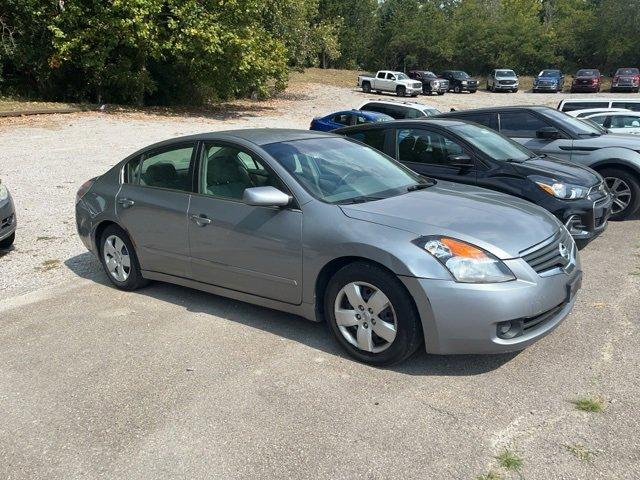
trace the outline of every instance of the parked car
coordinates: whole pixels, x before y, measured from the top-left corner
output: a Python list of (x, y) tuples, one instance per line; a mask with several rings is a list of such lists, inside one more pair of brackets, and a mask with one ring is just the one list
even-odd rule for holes
[(593, 108), (621, 108), (636, 111), (640, 111), (640, 99), (636, 98), (635, 99), (631, 98), (622, 99), (614, 98), (593, 98), (591, 99), (585, 98), (579, 99), (565, 99), (560, 102), (557, 109), (564, 112), (569, 112), (573, 110), (577, 110)]
[(439, 75), (449, 81), (449, 91), (453, 91), (456, 93), (460, 93), (466, 91), (470, 93), (475, 93), (478, 88), (478, 81), (469, 76), (465, 71), (447, 70), (443, 72)]
[(486, 88), (492, 92), (501, 91), (517, 92), (519, 87), (519, 80), (515, 72), (509, 69), (493, 69), (487, 77), (487, 83)]
[(589, 92), (596, 93), (601, 91), (602, 76), (598, 69), (579, 69), (573, 77), (570, 91), (571, 93), (580, 92)]
[(421, 121), (398, 121), (382, 125), (343, 128), (334, 132), (365, 143), (386, 153), (418, 173), (436, 178), (478, 186), (510, 194), (532, 202), (551, 212), (567, 227), (574, 238), (584, 244), (599, 235), (606, 227), (612, 203), (612, 196), (603, 186), (603, 178), (591, 169), (574, 163), (545, 156), (541, 157), (521, 145), (486, 127), (457, 120), (428, 119)]
[(624, 111), (611, 111), (607, 112), (592, 113), (581, 118), (592, 121), (606, 129), (611, 133), (628, 134), (640, 135), (640, 112)]
[(540, 92), (550, 92), (557, 93), (562, 91), (564, 87), (564, 76), (561, 70), (553, 69), (544, 69), (533, 79), (533, 87), (532, 91), (535, 93)]
[(449, 81), (443, 78), (439, 77), (434, 73), (430, 71), (420, 70), (413, 70), (409, 72), (409, 77), (422, 83), (422, 94), (429, 94), (436, 93), (439, 95), (444, 95), (449, 89)]
[(363, 93), (369, 93), (376, 90), (376, 93), (388, 92), (392, 92), (401, 97), (407, 96), (416, 96), (422, 92), (422, 83), (411, 79), (407, 75), (402, 72), (382, 70), (376, 73), (375, 78), (369, 74), (359, 75), (357, 85), (362, 88)]
[(392, 100), (370, 100), (362, 104), (358, 110), (378, 112), (385, 114), (395, 119), (408, 119), (415, 118), (430, 117), (442, 113), (435, 107), (430, 105), (414, 102), (404, 102)]
[(17, 220), (14, 203), (10, 193), (5, 184), (0, 179), (0, 249), (7, 249), (11, 247), (15, 240), (15, 234), (17, 226)]
[(640, 92), (640, 70), (637, 68), (619, 68), (614, 75), (612, 81), (611, 92), (628, 91), (637, 93)]
[(271, 129), (249, 129), (197, 135), (169, 140), (138, 151), (80, 189), (76, 206), (77, 231), (85, 246), (99, 258), (111, 283), (121, 290), (135, 290), (150, 280), (165, 281), (296, 314), (315, 321), (325, 319), (340, 345), (356, 359), (380, 366), (404, 360), (424, 344), (428, 352), (441, 354), (506, 352), (522, 349), (552, 331), (570, 312), (581, 284), (581, 264), (573, 239), (554, 216), (530, 202), (485, 189), (423, 178), (378, 151), (346, 138), (320, 132)]
[(325, 131), (329, 131), (346, 126), (352, 125), (356, 125), (374, 122), (381, 122), (393, 120), (393, 118), (383, 113), (372, 111), (352, 110), (336, 112), (322, 117), (314, 117), (310, 126), (310, 130)]
[(589, 109), (573, 110), (566, 112), (569, 115), (576, 118), (583, 118), (590, 115), (598, 113), (621, 112), (631, 112), (627, 109), (613, 108), (591, 108)]
[(548, 107), (538, 106), (522, 106), (520, 107), (498, 107), (445, 113), (439, 117), (454, 118), (476, 122), (497, 130), (540, 155), (545, 154), (585, 165), (591, 167), (603, 176), (608, 187), (614, 195), (611, 220), (621, 220), (629, 218), (640, 208), (640, 145), (636, 136), (613, 134), (594, 124), (590, 124)]

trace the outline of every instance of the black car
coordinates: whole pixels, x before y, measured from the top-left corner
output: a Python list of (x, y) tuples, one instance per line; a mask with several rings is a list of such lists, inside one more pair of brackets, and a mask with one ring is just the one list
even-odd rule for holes
[(447, 70), (442, 72), (440, 76), (449, 81), (449, 90), (452, 90), (456, 93), (460, 93), (466, 91), (470, 93), (475, 93), (478, 89), (478, 80), (474, 79), (465, 72), (463, 71)]
[(436, 93), (439, 95), (444, 95), (449, 89), (449, 81), (443, 78), (439, 77), (434, 73), (430, 71), (420, 70), (413, 70), (408, 73), (410, 78), (421, 81), (423, 88), (423, 94), (429, 94)]
[(431, 177), (488, 188), (526, 199), (550, 211), (569, 229), (573, 237), (584, 245), (603, 231), (606, 227), (612, 201), (611, 195), (604, 186), (602, 177), (592, 169), (569, 162), (538, 155), (508, 138), (480, 125), (459, 120), (429, 119), (430, 120), (397, 121), (337, 129), (333, 132), (358, 140), (391, 156), (418, 173)]

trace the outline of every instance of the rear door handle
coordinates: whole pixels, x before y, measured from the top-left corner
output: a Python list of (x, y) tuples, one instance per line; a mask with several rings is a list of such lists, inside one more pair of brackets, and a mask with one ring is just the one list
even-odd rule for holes
[(202, 215), (195, 215), (195, 214), (190, 216), (191, 220), (195, 222), (198, 226), (203, 227), (207, 225), (212, 223), (212, 220)]
[(128, 208), (134, 205), (136, 203), (132, 200), (127, 198), (121, 198), (123, 199), (119, 199), (118, 202), (124, 208)]

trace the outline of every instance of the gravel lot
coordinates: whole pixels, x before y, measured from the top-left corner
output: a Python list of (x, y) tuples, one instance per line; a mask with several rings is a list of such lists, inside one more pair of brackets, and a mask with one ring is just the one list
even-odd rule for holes
[[(0, 258), (0, 425), (0, 478), (474, 478), (493, 470), (505, 478), (636, 479), (640, 462), (640, 361), (638, 356), (640, 307), (640, 220), (614, 224), (582, 252), (586, 281), (573, 313), (555, 333), (520, 354), (477, 357), (435, 357), (421, 353), (396, 369), (378, 370), (356, 363), (342, 354), (323, 327), (288, 315), (168, 285), (155, 284), (137, 293), (123, 293), (108, 287), (97, 262), (76, 239), (73, 208), (75, 191), (86, 179), (99, 174), (136, 149), (168, 137), (231, 128), (266, 127), (307, 128), (311, 117), (358, 104), (370, 97), (348, 88), (297, 84), (279, 99), (263, 102), (237, 102), (218, 114), (197, 116), (91, 113), (0, 120), (0, 174), (13, 194), (18, 209), (19, 227), (15, 248)], [(443, 110), (500, 104), (557, 104), (565, 94), (494, 94), (482, 93), (418, 98)], [(505, 470), (495, 457), (507, 450), (516, 452), (524, 461), (520, 472)], [(572, 402), (583, 395), (602, 400), (603, 412), (580, 412)]]

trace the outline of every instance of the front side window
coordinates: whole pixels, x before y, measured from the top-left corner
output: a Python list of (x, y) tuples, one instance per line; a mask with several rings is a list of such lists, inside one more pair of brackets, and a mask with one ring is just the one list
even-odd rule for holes
[(500, 132), (509, 137), (528, 138), (536, 138), (537, 131), (548, 126), (547, 124), (529, 112), (524, 111), (522, 112), (509, 112), (500, 114)]
[(475, 113), (473, 114), (466, 114), (460, 117), (462, 120), (473, 122), (484, 125), (491, 128), (493, 127), (492, 120), (493, 114), (487, 113)]
[(596, 123), (601, 126), (604, 126), (606, 119), (607, 121), (607, 116), (605, 115), (601, 115), (597, 116), (593, 116), (588, 119)]
[(405, 162), (441, 165), (448, 165), (450, 162), (450, 156), (463, 154), (463, 150), (461, 146), (438, 133), (422, 129), (399, 129), (397, 132), (398, 160)]
[(604, 132), (596, 126), (586, 123), (581, 120), (554, 109), (550, 108), (546, 108), (540, 112), (546, 117), (548, 117), (555, 121), (561, 128), (576, 135), (585, 136), (598, 136)]
[(332, 122), (342, 125), (350, 125), (350, 122), (351, 116), (347, 114), (339, 114), (332, 117)]
[(245, 189), (254, 187), (267, 186), (272, 186), (284, 192), (289, 192), (278, 177), (268, 169), (260, 159), (253, 155), (236, 147), (212, 143), (206, 145), (201, 160), (199, 184), (199, 193), (228, 199), (241, 200)]
[(134, 177), (134, 183), (145, 186), (185, 191), (192, 191), (191, 163), (194, 145), (182, 145), (178, 147), (167, 148), (156, 152), (151, 152), (143, 155), (138, 172)]
[(345, 138), (326, 137), (273, 143), (262, 147), (279, 163), (313, 196), (327, 203), (350, 203), (380, 199), (405, 193), (408, 186), (425, 182), (421, 177), (374, 149), (351, 141)]

